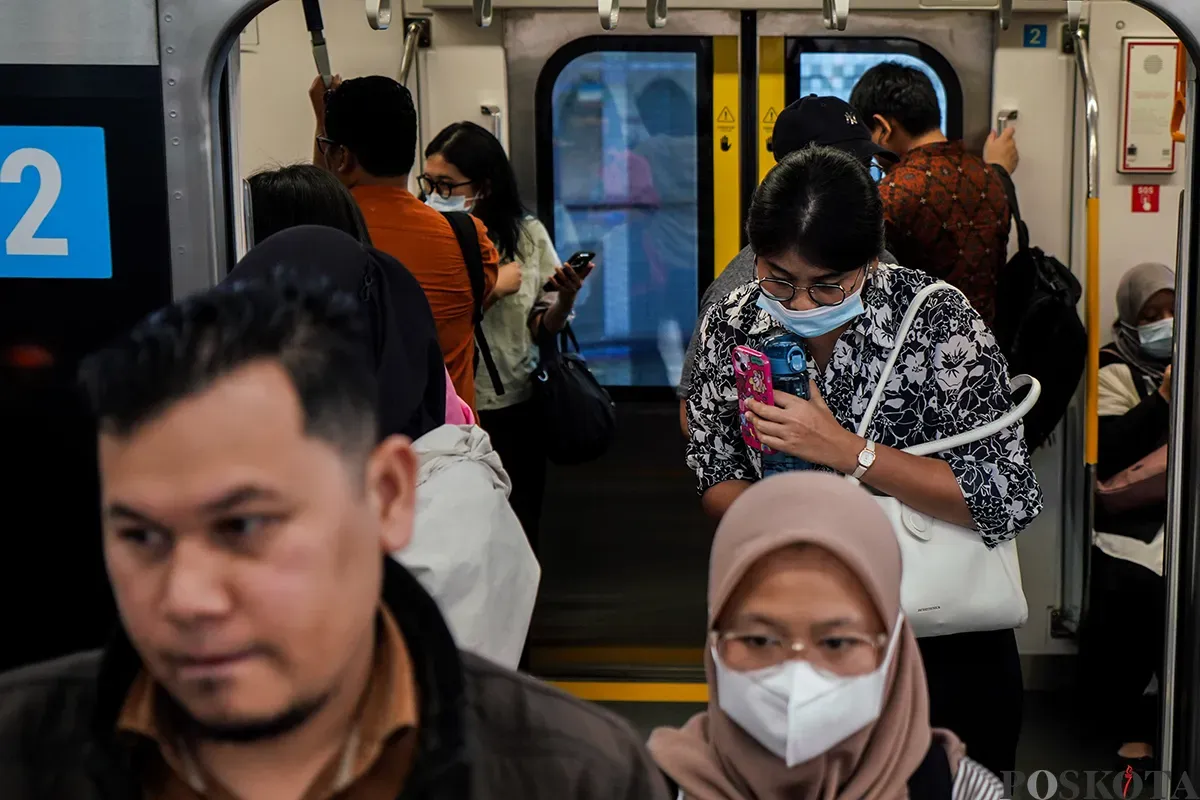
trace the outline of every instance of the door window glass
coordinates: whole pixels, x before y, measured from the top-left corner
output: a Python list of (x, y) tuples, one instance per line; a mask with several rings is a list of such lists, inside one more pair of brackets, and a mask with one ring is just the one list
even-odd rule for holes
[(553, 224), (556, 248), (564, 259), (578, 250), (596, 251), (598, 271), (587, 282), (577, 302), (573, 327), (595, 376), (606, 386), (675, 386), (679, 380), (683, 353), (695, 325), (698, 305), (699, 221), (698, 53), (694, 52), (594, 51), (573, 58), (558, 73), (551, 92)]

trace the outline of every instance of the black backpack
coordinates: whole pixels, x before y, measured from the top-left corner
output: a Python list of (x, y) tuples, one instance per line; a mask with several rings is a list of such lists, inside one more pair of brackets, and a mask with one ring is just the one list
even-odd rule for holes
[(1010, 375), (1029, 374), (1039, 381), (1042, 389), (1039, 401), (1024, 419), (1025, 441), (1030, 452), (1045, 444), (1064, 416), (1077, 388), (1084, 370), (1087, 351), (1087, 333), (1076, 308), (1083, 292), (1081, 284), (1065, 265), (1039, 248), (1030, 246), (1028, 229), (1021, 217), (1015, 187), (1006, 171), (994, 169), (1005, 188), (1010, 209), (1017, 228), (1019, 249), (998, 279), (994, 330), (1000, 347), (1008, 361)]
[[(607, 452), (616, 435), (616, 412), (611, 398), (588, 369), (573, 332), (568, 326), (556, 337), (539, 324), (537, 339), (540, 361), (533, 378), (534, 393), (538, 406), (542, 438), (548, 459), (559, 466), (581, 464), (598, 458)], [(568, 348), (568, 343), (574, 347), (574, 352)]]
[(466, 265), (474, 299), (474, 318), (476, 349), (475, 354), (475, 364), (477, 369), (481, 356), (497, 396), (502, 396), (505, 391), (481, 324), (484, 316), (485, 282), (481, 253), (474, 219), (467, 212), (442, 212), (449, 223), (456, 237)]

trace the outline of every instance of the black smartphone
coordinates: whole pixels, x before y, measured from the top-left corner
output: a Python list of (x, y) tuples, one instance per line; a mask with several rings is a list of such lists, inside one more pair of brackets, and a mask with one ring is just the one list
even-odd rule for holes
[[(596, 253), (592, 251), (577, 251), (566, 261), (566, 266), (570, 268), (581, 278), (586, 277), (588, 266), (596, 258)], [(553, 281), (548, 281), (546, 285), (542, 288), (544, 292), (555, 291), (555, 286)]]

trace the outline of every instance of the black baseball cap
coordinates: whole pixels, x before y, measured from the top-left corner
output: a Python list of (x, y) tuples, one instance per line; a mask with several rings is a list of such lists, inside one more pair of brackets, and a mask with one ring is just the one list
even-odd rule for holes
[(871, 131), (860, 119), (855, 109), (846, 102), (836, 97), (811, 94), (787, 106), (777, 117), (772, 134), (772, 151), (777, 162), (791, 153), (813, 144), (834, 147), (850, 153), (867, 162), (878, 156), (893, 162), (897, 160), (896, 155), (871, 141)]

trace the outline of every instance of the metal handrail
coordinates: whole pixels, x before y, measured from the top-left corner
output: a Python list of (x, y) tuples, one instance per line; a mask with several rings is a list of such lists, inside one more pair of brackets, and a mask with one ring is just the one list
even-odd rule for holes
[(1090, 63), (1087, 41), (1081, 28), (1076, 28), (1073, 33), (1075, 41), (1075, 58), (1085, 90), (1087, 177), (1088, 198), (1099, 198), (1099, 164), (1100, 154), (1098, 140), (1099, 118), (1098, 93)]
[(415, 21), (407, 25), (402, 60), (398, 81), (402, 84), (407, 84), (409, 74), (413, 65), (419, 45), (419, 41), (425, 29), (425, 21)]
[(1099, 241), (1100, 219), (1099, 189), (1100, 185), (1099, 116), (1098, 94), (1090, 61), (1087, 39), (1073, 14), (1072, 31), (1076, 63), (1084, 89), (1085, 113), (1086, 184), (1087, 188), (1086, 212), (1085, 283), (1085, 315), (1088, 345), (1085, 379), (1084, 452), (1084, 500), (1082, 514), (1084, 550), (1083, 589), (1081, 616), (1086, 615), (1089, 603), (1091, 541), (1095, 518), (1094, 503), (1098, 456), (1098, 382), (1100, 338), (1100, 310)]

